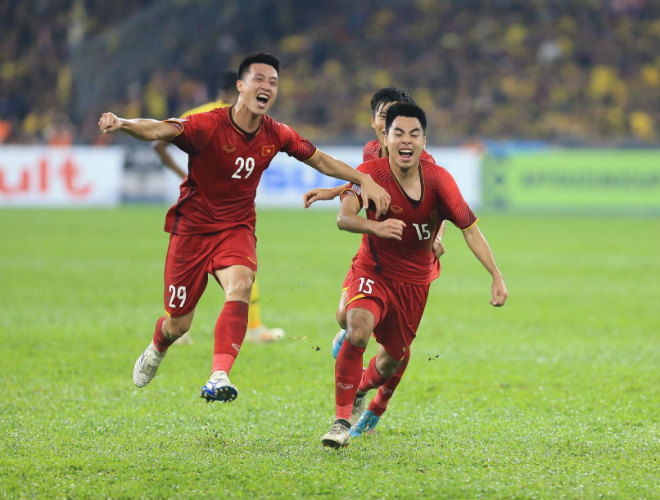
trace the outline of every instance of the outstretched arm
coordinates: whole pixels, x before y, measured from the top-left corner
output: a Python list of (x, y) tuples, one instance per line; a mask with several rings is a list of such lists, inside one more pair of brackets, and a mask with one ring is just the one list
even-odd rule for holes
[(344, 185), (338, 186), (331, 188), (314, 188), (304, 194), (303, 197), (304, 207), (309, 208), (313, 203), (317, 201), (328, 200), (332, 200), (341, 194), (349, 185)]
[(176, 174), (183, 180), (187, 175), (184, 171), (174, 160), (167, 150), (168, 144), (170, 143), (162, 140), (156, 140), (152, 145), (153, 149), (159, 157), (164, 165), (171, 170)]
[(341, 203), (337, 219), (337, 226), (342, 230), (355, 233), (370, 234), (383, 238), (389, 238), (398, 240), (402, 240), (403, 229), (406, 225), (403, 221), (396, 219), (387, 219), (383, 221), (374, 221), (357, 215), (361, 208), (356, 196), (349, 195), (344, 197)]
[(172, 139), (178, 135), (181, 130), (178, 125), (172, 122), (167, 122), (158, 120), (137, 118), (138, 119), (127, 119), (121, 118), (110, 112), (105, 112), (101, 117), (99, 121), (99, 128), (104, 133), (110, 133), (119, 130), (141, 140), (151, 141), (160, 139), (167, 141)]
[(377, 218), (382, 214), (386, 213), (389, 207), (390, 199), (390, 195), (372, 179), (370, 175), (362, 173), (343, 162), (317, 149), (316, 153), (304, 163), (327, 175), (361, 185), (361, 196), (365, 207), (368, 206), (370, 201), (374, 202)]
[(491, 305), (498, 307), (503, 306), (506, 300), (508, 295), (502, 274), (498, 268), (488, 243), (476, 224), (463, 231), (464, 238), (471, 250), (492, 276), (493, 280), (491, 290), (492, 297), (490, 301)]

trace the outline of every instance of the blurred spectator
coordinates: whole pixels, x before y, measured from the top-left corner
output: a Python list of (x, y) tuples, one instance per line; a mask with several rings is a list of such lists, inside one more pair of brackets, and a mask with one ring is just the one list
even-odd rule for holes
[[(408, 88), (428, 113), (430, 144), (447, 145), (483, 139), (536, 139), (586, 145), (657, 145), (660, 139), (660, 3), (647, 0), (596, 0), (588, 2), (556, 2), (549, 0), (511, 0), (506, 2), (431, 0), (408, 2), (366, 0), (357, 4), (348, 0), (309, 2), (305, 0), (256, 0), (247, 4), (205, 2), (178, 0), (172, 2), (183, 9), (202, 9), (209, 26), (168, 26), (172, 37), (161, 42), (178, 46), (178, 55), (158, 69), (126, 82), (115, 76), (124, 90), (123, 98), (98, 103), (99, 109), (112, 109), (125, 116), (169, 117), (207, 101), (217, 68), (235, 65), (243, 55), (258, 50), (270, 50), (283, 60), (280, 89), (283, 96), (274, 109), (276, 119), (299, 124), (299, 131), (315, 142), (361, 143), (371, 137), (368, 121), (368, 100), (374, 89), (387, 85)], [(93, 0), (32, 1), (0, 3), (0, 120), (5, 123), (5, 142), (47, 142), (52, 135), (51, 117), (72, 114), (75, 84), (70, 71), (68, 44), (91, 39), (111, 28), (117, 37), (117, 25), (150, 8), (154, 1), (119, 0), (108, 4)], [(87, 109), (88, 114), (64, 128), (75, 127), (74, 142), (96, 143), (98, 109)], [(130, 62), (133, 54), (115, 54)], [(193, 32), (205, 34), (194, 39)]]

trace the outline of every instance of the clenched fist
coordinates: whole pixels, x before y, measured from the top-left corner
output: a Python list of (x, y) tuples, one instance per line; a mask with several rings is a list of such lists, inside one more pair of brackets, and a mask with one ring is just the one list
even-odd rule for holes
[(110, 133), (115, 131), (119, 129), (121, 125), (120, 119), (114, 114), (110, 112), (105, 112), (101, 117), (99, 121), (99, 126), (100, 130), (104, 133)]

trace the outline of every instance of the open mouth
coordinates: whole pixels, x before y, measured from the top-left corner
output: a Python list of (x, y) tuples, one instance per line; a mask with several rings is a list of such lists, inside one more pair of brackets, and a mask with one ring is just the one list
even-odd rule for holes
[(402, 159), (408, 159), (412, 158), (413, 154), (413, 150), (411, 149), (400, 149), (399, 151), (399, 155), (400, 155)]
[(256, 98), (259, 103), (263, 104), (267, 104), (269, 100), (269, 96), (267, 94), (261, 93), (259, 94), (257, 94)]

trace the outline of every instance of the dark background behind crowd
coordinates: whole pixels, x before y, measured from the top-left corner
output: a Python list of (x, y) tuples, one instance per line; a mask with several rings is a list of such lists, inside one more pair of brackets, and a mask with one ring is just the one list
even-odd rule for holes
[(291, 125), (314, 142), (360, 144), (373, 137), (369, 124), (369, 98), (376, 89), (388, 85), (407, 87), (429, 116), (428, 143), (437, 146), (484, 140), (541, 140), (570, 145), (595, 146), (658, 146), (660, 133), (660, 2), (648, 0), (467, 0), (363, 1), (253, 0), (249, 2), (204, 0), (25, 0), (0, 2), (0, 143), (100, 144), (123, 139), (98, 135), (98, 115), (107, 109), (125, 117), (167, 118), (215, 97), (215, 86), (225, 68), (235, 67), (246, 54), (266, 49), (282, 59), (280, 95), (271, 115)]

